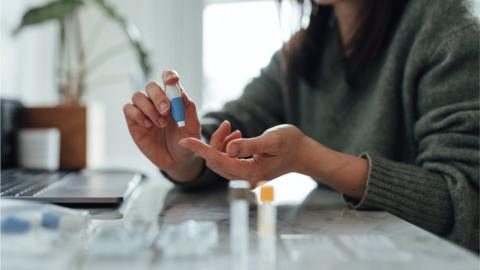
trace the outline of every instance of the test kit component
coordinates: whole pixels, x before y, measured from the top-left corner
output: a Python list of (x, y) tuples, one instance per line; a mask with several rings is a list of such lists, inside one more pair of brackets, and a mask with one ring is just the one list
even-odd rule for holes
[(16, 200), (12, 199), (2, 199), (2, 205), (0, 210), (2, 213), (0, 225), (2, 234), (9, 235), (19, 235), (31, 232), (37, 233), (42, 230), (46, 230), (55, 231), (71, 235), (75, 233), (83, 233), (88, 226), (90, 220), (90, 216), (87, 211), (74, 210), (60, 206), (44, 204), (36, 202)]
[(232, 266), (231, 269), (248, 269), (249, 236), (249, 203), (248, 199), (250, 194), (250, 186), (249, 182), (241, 180), (235, 180), (229, 183), (230, 216), (230, 253)]
[(177, 80), (176, 82), (172, 83), (166, 84), (164, 88), (167, 96), (170, 101), (171, 107), (171, 114), (173, 118), (176, 122), (179, 128), (180, 127), (184, 127), (185, 125), (185, 108), (182, 97), (180, 88)]
[(272, 204), (274, 197), (274, 191), (273, 186), (267, 185), (262, 185), (260, 191), (260, 201), (258, 215), (258, 232), (260, 236), (270, 236), (274, 237), (276, 230), (276, 207)]
[(276, 213), (276, 208), (273, 203), (274, 197), (274, 188), (270, 185), (262, 185), (260, 188), (260, 202), (258, 208), (257, 226), (258, 236), (258, 250), (259, 252), (258, 269), (275, 269), (276, 255), (276, 224), (277, 220)]

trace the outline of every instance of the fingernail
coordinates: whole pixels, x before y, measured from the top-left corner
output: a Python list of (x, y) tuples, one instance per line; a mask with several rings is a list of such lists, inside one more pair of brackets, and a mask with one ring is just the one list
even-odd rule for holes
[(232, 144), (231, 146), (230, 144), (229, 151), (229, 155), (232, 157), (238, 157), (240, 151), (240, 147), (238, 145), (234, 144)]
[(144, 123), (145, 127), (149, 128), (150, 127), (152, 126), (152, 122), (150, 120), (146, 119), (144, 119)]
[(166, 78), (167, 82), (168, 81), (178, 78), (177, 77), (176, 75), (172, 73), (173, 74), (169, 74)]
[(166, 102), (161, 102), (160, 105), (160, 110), (161, 114), (165, 115), (167, 113), (169, 106), (170, 105)]

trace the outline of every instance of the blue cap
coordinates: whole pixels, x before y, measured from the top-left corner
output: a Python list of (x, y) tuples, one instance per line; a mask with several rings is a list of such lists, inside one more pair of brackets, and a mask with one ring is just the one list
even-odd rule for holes
[(1, 225), (1, 232), (4, 233), (22, 233), (26, 232), (30, 229), (30, 225), (29, 221), (23, 219), (18, 217), (13, 216), (9, 216), (2, 220)]

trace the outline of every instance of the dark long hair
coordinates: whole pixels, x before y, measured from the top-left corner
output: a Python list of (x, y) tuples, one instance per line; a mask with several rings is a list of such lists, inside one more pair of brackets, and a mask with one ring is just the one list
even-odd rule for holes
[[(385, 48), (390, 41), (393, 32), (401, 16), (407, 0), (365, 0), (361, 10), (358, 16), (358, 26), (352, 38), (343, 50), (349, 54), (344, 53), (342, 56), (342, 62), (345, 73), (345, 79), (350, 87), (355, 87), (362, 73), (366, 68)], [(323, 6), (312, 3), (312, 10), (308, 27), (304, 30), (297, 32), (284, 47), (284, 52), (286, 60), (286, 68), (287, 80), (290, 86), (295, 85), (299, 79), (303, 79), (310, 85), (314, 84), (315, 80), (315, 74), (317, 74), (324, 44), (324, 38), (328, 29), (330, 20), (333, 18), (333, 10), (332, 6)]]

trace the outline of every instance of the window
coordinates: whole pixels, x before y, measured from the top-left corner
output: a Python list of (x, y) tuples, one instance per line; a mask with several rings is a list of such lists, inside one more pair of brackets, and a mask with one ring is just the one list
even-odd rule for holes
[(275, 0), (265, 1), (237, 1), (221, 2), (215, 1), (206, 4), (203, 13), (203, 62), (204, 84), (202, 96), (203, 111), (209, 111), (219, 109), (226, 102), (240, 96), (244, 87), (254, 76), (258, 75), (261, 68), (267, 65), (273, 53), (279, 49), (282, 41), (278, 19), (277, 5)]

